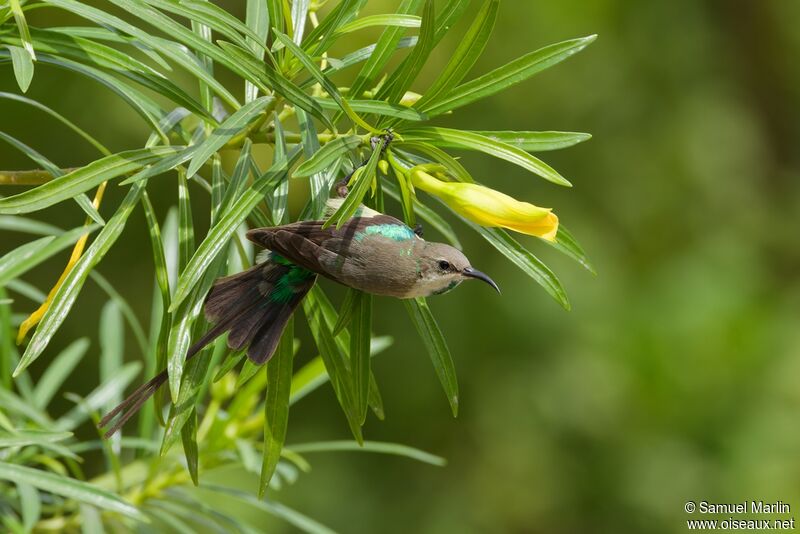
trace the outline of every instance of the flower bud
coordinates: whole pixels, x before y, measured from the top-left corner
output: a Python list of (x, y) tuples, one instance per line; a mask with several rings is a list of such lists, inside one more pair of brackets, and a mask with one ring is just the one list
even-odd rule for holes
[(487, 227), (500, 227), (522, 233), (539, 237), (549, 241), (555, 241), (558, 225), (558, 218), (549, 208), (542, 208), (526, 202), (519, 201), (503, 193), (478, 184), (441, 181), (419, 167), (415, 167), (410, 170), (411, 181), (414, 186), (440, 198), (454, 211), (467, 219)]

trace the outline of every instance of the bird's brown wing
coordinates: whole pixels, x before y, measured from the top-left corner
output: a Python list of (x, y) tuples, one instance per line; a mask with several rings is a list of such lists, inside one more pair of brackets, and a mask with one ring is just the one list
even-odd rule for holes
[(324, 221), (302, 221), (278, 227), (253, 229), (247, 232), (248, 239), (282, 256), (291, 262), (314, 272), (325, 275), (332, 275), (325, 266), (335, 264), (337, 257), (347, 252), (349, 244), (356, 234), (365, 230), (368, 226), (389, 224), (404, 226), (402, 222), (388, 215), (381, 215), (373, 217), (353, 217), (338, 229), (333, 225), (323, 229)]

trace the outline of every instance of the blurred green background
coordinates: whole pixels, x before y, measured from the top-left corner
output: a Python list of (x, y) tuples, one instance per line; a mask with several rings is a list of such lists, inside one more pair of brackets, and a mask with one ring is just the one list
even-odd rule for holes
[[(598, 41), (576, 57), (508, 91), (437, 122), (467, 129), (589, 131), (595, 138), (580, 146), (541, 155), (575, 185), (572, 189), (557, 188), (509, 164), (475, 154), (463, 154), (463, 162), (478, 180), (525, 200), (553, 208), (585, 247), (599, 272), (596, 278), (532, 238), (523, 240), (558, 273), (570, 293), (573, 309), (566, 313), (537, 286), (464, 226), (457, 226), (472, 263), (492, 276), (504, 290), (500, 297), (477, 283), (430, 301), (455, 357), (461, 389), (461, 414), (453, 419), (430, 363), (400, 303), (387, 299), (376, 300), (375, 332), (395, 337), (395, 345), (373, 362), (389, 418), (367, 423), (366, 438), (406, 443), (448, 458), (448, 467), (437, 468), (399, 458), (353, 453), (311, 455), (314, 470), (280, 493), (280, 499), (343, 532), (684, 532), (686, 501), (784, 500), (800, 511), (800, 248), (797, 243), (800, 226), (800, 67), (800, 3), (785, 0), (563, 1), (504, 1), (494, 35), (473, 74), (479, 74), (550, 42), (597, 33)], [(146, 139), (142, 122), (107, 90), (64, 71), (38, 65), (29, 95), (53, 106), (116, 150), (140, 147)], [(153, 276), (144, 217), (137, 209), (122, 238), (98, 269), (119, 286), (147, 325)], [(59, 125), (22, 106), (0, 100), (0, 126), (64, 166), (77, 166), (96, 157), (94, 152)], [(292, 408), (288, 442), (349, 438), (348, 428), (329, 386)], [(107, 297), (90, 282), (49, 350), (52, 354), (78, 336), (96, 336), (98, 312)], [(431, 57), (423, 83), (443, 66), (470, 18), (466, 16)], [(166, 176), (151, 182), (150, 190), (161, 218), (176, 200), (175, 181)], [(69, 204), (36, 215), (65, 228), (81, 225), (84, 214)], [(65, 254), (27, 278), (44, 290), (51, 285), (67, 258)], [(29, 15), (32, 25), (79, 24), (80, 20), (55, 11), (36, 10)], [(84, 394), (96, 385), (98, 377), (89, 359), (70, 387)], [(5, 145), (0, 146), (0, 169), (29, 168), (31, 164)], [(0, 69), (0, 91), (17, 92), (10, 65)], [(397, 2), (371, 0), (367, 13), (392, 12)], [(195, 194), (197, 226), (204, 229), (205, 194)], [(350, 49), (371, 43), (377, 33), (365, 31), (347, 44)], [(5, 235), (0, 253), (22, 242), (23, 237)], [(111, 185), (108, 206), (119, 202), (123, 190)], [(299, 356), (304, 360), (315, 353), (306, 336)], [(46, 353), (31, 369), (36, 376), (47, 364)], [(226, 5), (241, 17), (238, 1)]]

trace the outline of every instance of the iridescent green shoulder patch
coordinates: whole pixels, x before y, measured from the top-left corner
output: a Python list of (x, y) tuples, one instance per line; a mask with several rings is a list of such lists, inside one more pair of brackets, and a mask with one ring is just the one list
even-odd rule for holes
[(364, 231), (356, 233), (355, 238), (357, 241), (361, 241), (366, 237), (372, 235), (378, 235), (397, 241), (404, 241), (416, 238), (414, 232), (409, 228), (407, 226), (394, 224), (383, 224), (381, 225), (368, 226)]

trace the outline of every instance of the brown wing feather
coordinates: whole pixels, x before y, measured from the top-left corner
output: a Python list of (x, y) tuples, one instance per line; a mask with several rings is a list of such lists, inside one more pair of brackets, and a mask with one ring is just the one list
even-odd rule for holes
[(301, 236), (319, 246), (330, 238), (351, 239), (358, 232), (362, 231), (369, 226), (390, 224), (404, 226), (402, 222), (391, 216), (382, 214), (374, 217), (353, 217), (338, 229), (332, 225), (326, 228), (322, 228), (325, 221), (302, 221), (276, 227), (256, 228), (247, 232), (247, 238), (267, 249), (274, 250), (272, 243), (274, 235), (278, 232), (286, 232)]

